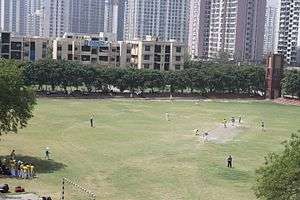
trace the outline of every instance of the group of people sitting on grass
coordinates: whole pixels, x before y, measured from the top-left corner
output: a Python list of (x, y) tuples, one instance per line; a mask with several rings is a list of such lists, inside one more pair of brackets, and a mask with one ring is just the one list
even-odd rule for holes
[(24, 179), (30, 179), (35, 177), (35, 167), (33, 164), (22, 162), (24, 161), (19, 160), (17, 161), (16, 159), (15, 150), (13, 150), (10, 155), (9, 157), (1, 159), (0, 175), (1, 174), (7, 176)]

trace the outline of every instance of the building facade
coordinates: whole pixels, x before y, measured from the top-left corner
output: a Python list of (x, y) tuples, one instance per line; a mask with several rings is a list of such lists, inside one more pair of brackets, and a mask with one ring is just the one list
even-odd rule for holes
[(53, 59), (60, 60), (76, 61), (87, 65), (91, 64), (100, 67), (119, 67), (123, 68), (128, 67), (134, 67), (138, 69), (152, 69), (164, 71), (175, 70), (179, 70), (183, 69), (185, 59), (187, 55), (187, 49), (185, 44), (174, 41), (160, 41), (156, 38), (147, 36), (145, 40), (137, 40), (117, 42), (114, 38), (109, 35), (85, 35), (65, 34), (64, 37), (53, 40)]
[(0, 0), (0, 20), (1, 30), (4, 31), (12, 32), (17, 35), (24, 36), (24, 35), (31, 36), (39, 36), (41, 27), (41, 18), (42, 0)]
[(70, 0), (44, 0), (42, 6), (42, 16), (41, 31), (41, 35), (45, 36), (46, 37), (58, 37), (63, 36), (63, 34), (69, 30), (69, 12)]
[(0, 21), (1, 31), (5, 31), (12, 32), (19, 35), (24, 35), (26, 32), (26, 20), (27, 22), (26, 8), (27, 0), (0, 0)]
[(209, 43), (209, 34), (210, 18), (210, 14), (211, 0), (190, 0), (189, 31), (188, 44), (189, 48), (189, 52), (192, 57), (195, 58), (207, 59), (208, 57)]
[(278, 13), (278, 9), (275, 7), (268, 6), (266, 10), (265, 25), (264, 45), (264, 54), (274, 53), (275, 52), (276, 44), (276, 37), (278, 33), (278, 22), (277, 17)]
[(26, 1), (25, 9), (26, 23), (25, 35), (30, 36), (38, 36), (42, 35), (41, 32), (41, 25), (43, 24), (42, 19), (42, 12), (43, 0), (23, 0)]
[(130, 54), (131, 54), (130, 62), (130, 66), (140, 69), (151, 69), (163, 71), (167, 71), (182, 70), (184, 67), (184, 61), (187, 55), (187, 49), (185, 44), (174, 41), (159, 41), (156, 37), (146, 36), (146, 40), (138, 40), (128, 41), (124, 42), (131, 48)]
[(69, 0), (69, 11), (68, 15), (69, 21), (69, 28), (67, 32), (77, 33), (90, 34), (94, 34), (105, 31), (104, 30), (104, 26), (105, 6), (105, 0)]
[(20, 60), (29, 61), (35, 61), (46, 58), (51, 53), (49, 49), (51, 45), (51, 41), (49, 39), (40, 37), (31, 37), (13, 36), (11, 33), (7, 32), (1, 32), (0, 43), (0, 52), (1, 58), (8, 59)]
[(263, 53), (264, 31), (264, 27), (266, 3), (266, 0), (215, 0), (211, 2), (210, 25), (209, 49), (208, 56), (210, 58), (217, 58), (224, 53), (231, 59), (244, 61), (257, 62), (262, 60)]
[(124, 15), (125, 1), (117, 0), (105, 0), (105, 4), (104, 21), (104, 32), (109, 33), (115, 34), (117, 38), (118, 41), (122, 41), (123, 40), (124, 26)]
[(167, 40), (174, 39), (180, 42), (187, 42), (188, 38), (188, 32), (189, 0), (179, 0), (175, 1), (167, 0), (155, 0), (151, 1), (147, 0), (127, 0), (126, 4), (125, 15), (125, 20), (124, 35), (125, 39), (129, 40), (138, 39), (143, 39), (146, 35), (150, 35), (155, 36), (163, 40)]
[(66, 33), (63, 37), (54, 39), (53, 42), (53, 59), (58, 60), (62, 60), (75, 61), (79, 62), (83, 64), (91, 64), (102, 67), (120, 67), (120, 46), (116, 41), (112, 40), (110, 36), (98, 35), (97, 34), (93, 35), (68, 34), (67, 34)]
[(299, 25), (300, 19), (299, 21), (300, 13), (300, 0), (281, 0), (280, 12), (279, 27), (278, 40), (277, 49), (278, 53), (282, 54), (284, 57), (285, 62), (289, 65), (295, 66), (299, 66), (300, 64), (300, 52), (299, 48), (300, 44), (299, 39), (300, 41), (299, 33), (300, 35), (299, 29)]

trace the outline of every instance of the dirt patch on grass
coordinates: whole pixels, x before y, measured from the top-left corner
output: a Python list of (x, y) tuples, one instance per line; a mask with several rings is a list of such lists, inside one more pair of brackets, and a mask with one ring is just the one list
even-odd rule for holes
[(222, 125), (217, 126), (215, 129), (208, 131), (208, 135), (207, 138), (208, 142), (221, 143), (225, 143), (234, 140), (235, 137), (240, 134), (244, 131), (245, 127), (243, 124), (238, 124), (234, 125), (228, 124), (226, 128)]

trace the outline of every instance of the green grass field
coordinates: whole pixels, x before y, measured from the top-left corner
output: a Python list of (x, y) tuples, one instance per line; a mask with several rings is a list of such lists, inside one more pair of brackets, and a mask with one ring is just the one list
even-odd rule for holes
[[(3, 135), (0, 147), (0, 155), (8, 155), (13, 148), (22, 159), (31, 160), (38, 165), (39, 175), (38, 179), (30, 180), (0, 179), (0, 183), (7, 182), (12, 186), (23, 185), (27, 191), (33, 191), (42, 194), (49, 194), (59, 199), (61, 183), (61, 178), (65, 176), (80, 183), (87, 188), (96, 192), (97, 199), (114, 200), (164, 199), (221, 200), (248, 200), (255, 199), (252, 189), (255, 179), (255, 169), (264, 163), (264, 156), (269, 152), (282, 150), (281, 142), (300, 129), (300, 107), (279, 105), (267, 101), (257, 102), (253, 101), (205, 102), (198, 103), (183, 101), (174, 103), (166, 102), (119, 100), (73, 100), (39, 99), (34, 114), (34, 118), (30, 120), (29, 126), (17, 134)], [(242, 132), (231, 141), (223, 144), (211, 143), (203, 144), (194, 134), (193, 129), (208, 130), (220, 125), (223, 119), (239, 115), (243, 116), (245, 127)], [(76, 199), (86, 199), (81, 193), (72, 191), (71, 187), (67, 187), (67, 196)], [(44, 148), (49, 146), (52, 153), (52, 160), (48, 162), (43, 159)], [(225, 159), (231, 153), (234, 158), (234, 169), (227, 169)], [(89, 117), (91, 113), (95, 113), (95, 128), (89, 128)], [(267, 131), (262, 133), (259, 126), (262, 118), (265, 122)], [(165, 112), (170, 113), (170, 122), (165, 121)]]

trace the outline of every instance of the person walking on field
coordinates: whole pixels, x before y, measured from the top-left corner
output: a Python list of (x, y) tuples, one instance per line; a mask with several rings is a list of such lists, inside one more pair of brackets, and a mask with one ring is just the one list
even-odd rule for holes
[(50, 160), (50, 151), (48, 146), (45, 151), (45, 159)]
[(169, 117), (169, 113), (166, 113), (165, 115), (166, 121), (170, 121)]
[(233, 117), (231, 118), (232, 126), (234, 126), (235, 122), (235, 117)]
[(238, 120), (239, 124), (241, 124), (242, 118), (240, 115)]
[(228, 168), (232, 168), (232, 165), (233, 159), (231, 155), (229, 155), (229, 157), (227, 159), (227, 166)]
[(11, 160), (15, 160), (16, 157), (15, 150), (12, 150), (11, 155), (10, 153), (10, 158)]
[(208, 142), (208, 137), (209, 133), (208, 132), (204, 132), (203, 136), (203, 140), (204, 144), (206, 142)]
[(94, 125), (94, 115), (91, 115), (90, 120), (90, 125), (93, 129)]
[(227, 120), (225, 118), (223, 121), (224, 128), (227, 128)]
[(262, 132), (263, 131), (265, 131), (265, 124), (263, 120), (261, 123)]

